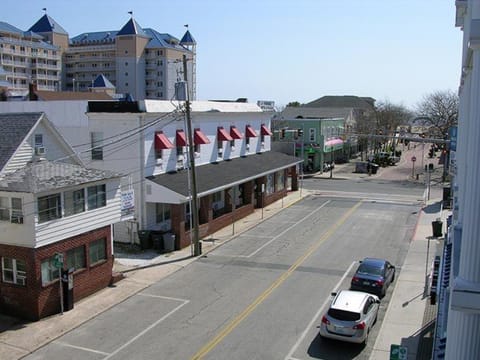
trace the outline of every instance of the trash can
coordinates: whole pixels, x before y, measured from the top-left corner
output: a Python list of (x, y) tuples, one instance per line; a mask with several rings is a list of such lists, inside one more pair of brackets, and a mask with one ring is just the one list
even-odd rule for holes
[(151, 232), (148, 230), (140, 230), (139, 232), (138, 230), (138, 235), (141, 249), (144, 250), (150, 248), (151, 248), (151, 236), (150, 238)]
[(175, 250), (175, 235), (171, 233), (168, 233), (163, 235), (164, 249), (166, 252), (170, 252)]
[(163, 241), (163, 236), (161, 232), (156, 231), (152, 231), (151, 236), (152, 241), (152, 245), (153, 249), (159, 251), (163, 250), (164, 246)]
[(441, 220), (437, 219), (436, 221), (432, 221), (433, 238), (434, 237), (442, 237), (442, 231), (443, 223)]

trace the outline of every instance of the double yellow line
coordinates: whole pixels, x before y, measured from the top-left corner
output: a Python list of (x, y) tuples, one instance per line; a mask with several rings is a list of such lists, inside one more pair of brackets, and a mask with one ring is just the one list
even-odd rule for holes
[(311, 254), (317, 250), (319, 246), (331, 236), (357, 209), (361, 205), (362, 201), (361, 201), (356, 204), (337, 221), (319, 240), (308, 249), (306, 253), (299, 258), (295, 262), (291, 267), (272, 283), (273, 284), (260, 295), (246, 308), (228, 324), (211, 340), (198, 351), (190, 360), (198, 360), (202, 359), (211, 351), (227, 336), (246, 318), (278, 287), (308, 258)]

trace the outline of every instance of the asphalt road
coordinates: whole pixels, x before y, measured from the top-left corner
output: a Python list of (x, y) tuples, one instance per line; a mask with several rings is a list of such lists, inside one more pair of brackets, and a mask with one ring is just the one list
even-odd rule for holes
[(402, 192), (403, 185), (388, 184), (383, 191), (372, 192), (351, 181), (347, 191), (335, 190), (336, 194), (318, 192), (287, 208), (182, 269), (35, 352), (24, 359), (169, 359), (354, 359), (367, 359), (381, 323), (392, 291), (391, 287), (382, 302), (378, 320), (367, 347), (323, 340), (318, 337), (318, 324), (334, 290), (348, 287), (350, 278), (359, 260), (366, 256), (386, 257), (401, 270), (416, 221), (421, 199), (421, 189), (414, 189), (415, 194)]

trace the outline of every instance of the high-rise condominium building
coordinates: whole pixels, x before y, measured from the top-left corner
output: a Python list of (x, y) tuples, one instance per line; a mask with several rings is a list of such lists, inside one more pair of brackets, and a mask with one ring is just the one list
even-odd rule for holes
[(150, 28), (142, 28), (132, 16), (120, 30), (95, 32), (85, 32), (70, 39), (68, 33), (54, 20), (45, 13), (26, 33), (6, 23), (0, 22), (0, 65), (6, 74), (6, 80), (10, 82), (13, 89), (19, 91), (27, 91), (29, 83), (35, 83), (39, 90), (89, 91), (95, 87), (95, 80), (100, 76), (106, 78), (120, 96), (130, 95), (133, 99), (172, 99), (175, 95), (175, 84), (179, 81), (184, 81), (184, 57), (187, 65), (187, 80), (190, 100), (196, 100), (196, 42), (188, 30), (180, 40), (167, 33), (162, 33)]

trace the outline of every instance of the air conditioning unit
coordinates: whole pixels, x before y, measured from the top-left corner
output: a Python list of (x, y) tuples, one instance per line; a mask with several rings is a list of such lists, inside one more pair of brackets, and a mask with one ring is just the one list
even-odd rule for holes
[(11, 219), (11, 223), (19, 224), (23, 224), (23, 216), (19, 215), (13, 215), (12, 213)]
[(35, 147), (35, 155), (43, 155), (47, 152), (46, 151), (45, 147), (37, 146), (39, 147)]

